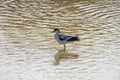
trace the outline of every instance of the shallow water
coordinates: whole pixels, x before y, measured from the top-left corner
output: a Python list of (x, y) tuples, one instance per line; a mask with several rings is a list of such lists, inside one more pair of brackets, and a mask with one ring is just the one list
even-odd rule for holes
[[(120, 0), (72, 0), (74, 1), (66, 0), (2, 0), (0, 3), (0, 80), (49, 80), (71, 80), (69, 79), (76, 80), (119, 80), (120, 78)], [(54, 33), (52, 33), (54, 28), (59, 28), (62, 34), (67, 34), (81, 37), (80, 38), (80, 41), (69, 44), (67, 44), (67, 51), (79, 55), (79, 57), (74, 59), (73, 58), (61, 59), (59, 65), (54, 65), (55, 60), (54, 56), (61, 52), (59, 50), (63, 49), (63, 45), (58, 44), (54, 39)]]

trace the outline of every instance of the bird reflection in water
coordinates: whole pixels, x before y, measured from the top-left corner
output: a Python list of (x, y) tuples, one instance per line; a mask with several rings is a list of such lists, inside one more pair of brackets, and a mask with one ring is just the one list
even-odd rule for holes
[(55, 62), (54, 65), (59, 65), (60, 64), (60, 60), (63, 59), (74, 58), (78, 58), (80, 56), (78, 54), (72, 53), (67, 51), (61, 50), (59, 51), (58, 51), (54, 57), (55, 58)]

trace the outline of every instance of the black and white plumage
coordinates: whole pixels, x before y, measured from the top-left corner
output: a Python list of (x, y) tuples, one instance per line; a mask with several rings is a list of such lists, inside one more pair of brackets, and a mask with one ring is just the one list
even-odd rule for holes
[(65, 52), (66, 48), (65, 44), (71, 42), (75, 41), (79, 41), (79, 37), (75, 36), (72, 36), (59, 34), (60, 32), (60, 30), (56, 28), (54, 30), (55, 34), (54, 38), (55, 38), (57, 42), (64, 45), (64, 50)]

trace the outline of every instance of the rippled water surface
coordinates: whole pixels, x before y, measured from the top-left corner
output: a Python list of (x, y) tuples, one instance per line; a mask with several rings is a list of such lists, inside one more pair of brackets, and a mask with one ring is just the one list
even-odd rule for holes
[[(119, 80), (120, 78), (120, 0), (1, 0), (0, 3), (0, 80)], [(54, 33), (52, 33), (54, 28), (59, 28), (62, 34), (67, 34), (81, 37), (80, 38), (80, 41), (69, 44), (67, 44), (67, 52), (64, 53), (59, 51), (59, 50), (63, 49), (63, 45), (58, 44), (54, 39)], [(65, 58), (60, 60), (59, 65), (54, 65), (55, 61), (54, 56), (63, 53), (64, 55), (69, 52), (70, 53), (74, 53), (80, 57), (74, 58)]]

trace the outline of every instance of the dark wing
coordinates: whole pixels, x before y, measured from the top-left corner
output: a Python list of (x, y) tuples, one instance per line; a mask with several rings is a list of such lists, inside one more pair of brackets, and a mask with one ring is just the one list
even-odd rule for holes
[(79, 41), (79, 37), (73, 36), (63, 35), (59, 35), (60, 40), (73, 41)]
[(64, 35), (59, 35), (60, 40), (67, 40), (71, 38), (72, 38), (72, 36)]

